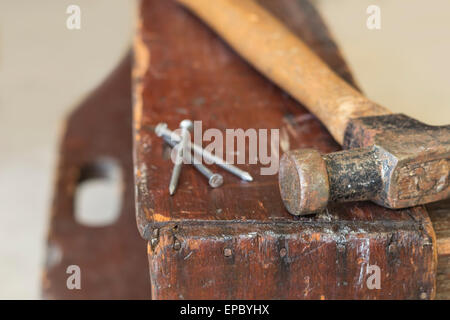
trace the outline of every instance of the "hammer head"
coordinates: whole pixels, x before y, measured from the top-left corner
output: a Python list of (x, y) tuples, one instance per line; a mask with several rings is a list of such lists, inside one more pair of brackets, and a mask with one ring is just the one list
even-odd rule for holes
[(299, 150), (287, 152), (282, 158), (280, 163), (279, 182), (281, 195), (286, 207), (291, 214), (298, 215), (313, 213), (324, 209), (329, 201), (348, 201), (371, 200), (378, 204), (391, 208), (402, 208), (432, 202), (450, 197), (449, 178), (450, 156), (450, 126), (429, 126), (404, 115), (384, 115), (386, 116), (366, 117), (351, 120), (345, 133), (344, 146), (347, 150), (326, 155), (321, 155), (315, 150)]

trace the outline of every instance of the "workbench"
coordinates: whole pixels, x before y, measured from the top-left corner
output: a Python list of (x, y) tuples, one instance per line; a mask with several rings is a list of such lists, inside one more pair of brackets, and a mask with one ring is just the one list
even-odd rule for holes
[[(328, 152), (339, 150), (339, 146), (316, 118), (303, 107), (252, 68), (199, 20), (173, 1), (148, 0), (141, 2), (137, 29), (132, 52), (99, 88), (69, 117), (61, 147), (48, 244), (48, 257), (43, 280), (44, 298), (231, 299), (426, 299), (450, 297), (449, 201), (401, 210), (389, 210), (368, 202), (330, 205), (326, 210), (314, 216), (293, 217), (285, 209), (279, 196), (277, 175), (260, 176), (260, 165), (239, 165), (255, 177), (254, 182), (244, 182), (224, 172), (225, 183), (221, 188), (211, 189), (206, 180), (190, 166), (184, 166), (177, 193), (170, 198), (167, 190), (172, 166), (165, 143), (152, 132), (157, 122), (166, 122), (173, 129), (185, 118), (202, 121), (204, 128), (279, 129), (285, 150), (309, 147)], [(114, 158), (125, 172), (121, 215), (115, 224), (101, 228), (88, 228), (75, 222), (73, 205), (75, 190), (84, 177), (87, 168), (103, 157)], [(352, 85), (357, 86), (343, 58), (319, 15), (307, 0), (260, 1), (300, 37), (334, 70)], [(66, 267), (76, 263), (83, 271), (83, 290), (66, 290)], [(374, 265), (381, 269), (381, 290), (367, 287), (368, 267)]]

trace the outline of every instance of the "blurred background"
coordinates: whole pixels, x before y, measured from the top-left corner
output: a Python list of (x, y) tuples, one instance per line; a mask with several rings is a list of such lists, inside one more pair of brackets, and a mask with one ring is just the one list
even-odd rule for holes
[[(0, 5), (0, 299), (39, 299), (41, 272), (45, 257), (45, 245), (59, 141), (65, 118), (71, 110), (103, 80), (126, 52), (132, 40), (137, 0), (1, 0)], [(323, 16), (364, 92), (372, 99), (396, 112), (404, 113), (431, 124), (450, 124), (450, 95), (448, 75), (450, 71), (450, 37), (449, 0), (426, 0), (312, 0)], [(369, 30), (366, 26), (367, 6), (377, 4), (381, 9), (381, 30)], [(81, 30), (70, 30), (65, 26), (68, 15), (65, 11), (69, 5), (78, 5), (81, 9)]]

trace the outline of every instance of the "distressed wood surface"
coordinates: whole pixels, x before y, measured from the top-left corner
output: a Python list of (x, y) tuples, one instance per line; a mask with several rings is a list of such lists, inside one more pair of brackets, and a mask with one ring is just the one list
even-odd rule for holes
[[(281, 90), (254, 70), (201, 22), (173, 1), (146, 0), (141, 3), (139, 27), (134, 45), (135, 63), (133, 75), (134, 113), (135, 173), (137, 197), (137, 225), (142, 236), (149, 241), (148, 252), (153, 299), (238, 298), (285, 299), (426, 299), (435, 297), (436, 253), (435, 236), (426, 210), (422, 207), (399, 210), (389, 210), (370, 203), (353, 203), (331, 206), (319, 215), (295, 218), (285, 210), (279, 194), (277, 176), (260, 176), (260, 165), (240, 165), (254, 176), (255, 182), (246, 183), (223, 171), (225, 182), (221, 188), (210, 189), (205, 179), (189, 166), (184, 166), (176, 195), (170, 198), (167, 190), (173, 163), (168, 159), (165, 144), (151, 131), (158, 122), (167, 122), (173, 130), (182, 119), (202, 120), (204, 129), (217, 128), (223, 132), (228, 128), (280, 128), (281, 152), (291, 149), (310, 147), (327, 153), (338, 150), (339, 146), (316, 118)], [(350, 83), (354, 83), (346, 65), (320, 18), (308, 1), (262, 1), (335, 70)], [(375, 264), (381, 269), (381, 290), (370, 290), (366, 285), (368, 278), (367, 267)]]

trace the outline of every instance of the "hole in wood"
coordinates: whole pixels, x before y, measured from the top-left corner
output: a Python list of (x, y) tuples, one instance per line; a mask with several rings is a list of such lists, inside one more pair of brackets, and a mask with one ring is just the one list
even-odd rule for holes
[(123, 189), (122, 182), (122, 174), (121, 169), (117, 163), (111, 159), (100, 159), (94, 163), (84, 166), (81, 170), (75, 197), (75, 220), (82, 225), (93, 227), (103, 227), (114, 224), (120, 215)]

